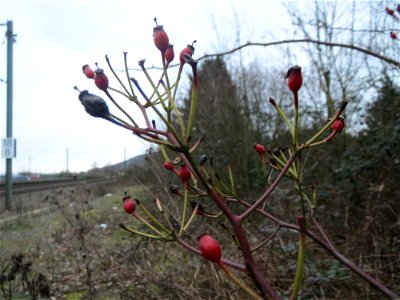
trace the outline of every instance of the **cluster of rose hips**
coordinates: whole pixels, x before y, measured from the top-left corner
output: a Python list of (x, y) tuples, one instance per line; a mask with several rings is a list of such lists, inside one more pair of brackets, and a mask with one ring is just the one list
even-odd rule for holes
[[(155, 17), (156, 26), (153, 29), (153, 40), (156, 47), (161, 53), (164, 68), (168, 67), (175, 57), (173, 45), (169, 43), (169, 38), (162, 25), (158, 25)], [(110, 120), (108, 107), (103, 99), (95, 95), (89, 94), (86, 90), (80, 93), (79, 98), (85, 109), (92, 116), (105, 118)], [(217, 241), (209, 235), (203, 234), (198, 238), (200, 251), (203, 256), (214, 262), (221, 262), (221, 249)], [(95, 71), (87, 63), (82, 67), (82, 71), (87, 78), (94, 80), (96, 87), (103, 91), (111, 98), (109, 91), (109, 80), (103, 69), (99, 68), (97, 62)], [(192, 175), (186, 164), (181, 164), (178, 169), (172, 162), (165, 161), (164, 168), (173, 171), (182, 181), (186, 189), (188, 188), (188, 183)], [(126, 192), (123, 201), (123, 208), (126, 213), (132, 216), (145, 224), (151, 226), (142, 218), (136, 214), (136, 209), (138, 204), (143, 207), (137, 198), (133, 200)], [(195, 49), (193, 45), (196, 41), (183, 48), (179, 55), (179, 73), (181, 71), (188, 58), (192, 57)], [(198, 203), (196, 209), (198, 214), (207, 213)], [(135, 233), (140, 233), (124, 225), (120, 225), (125, 229)], [(155, 227), (150, 227), (155, 230)], [(160, 226), (162, 225), (157, 222)]]
[[(198, 237), (199, 248), (202, 255), (209, 260), (216, 263), (222, 264), (221, 257), (221, 248), (217, 240), (211, 236), (207, 234), (203, 234)], [(126, 213), (135, 217), (138, 217), (135, 215), (136, 207), (136, 202), (129, 195), (125, 194), (123, 198), (123, 208)], [(188, 180), (185, 176), (185, 181)]]
[[(295, 65), (289, 69), (285, 77), (287, 79), (287, 83), (289, 90), (293, 93), (294, 97), (294, 104), (296, 110), (298, 106), (298, 92), (302, 86), (303, 81), (302, 74), (301, 70), (302, 70), (300, 66)], [(332, 140), (335, 135), (342, 132), (345, 126), (344, 118), (338, 116), (331, 125), (331, 134), (322, 141), (325, 142)], [(254, 144), (254, 149), (259, 155), (260, 160), (264, 163), (264, 159), (266, 151), (265, 146), (261, 144)], [(267, 151), (278, 157), (284, 149), (284, 147), (279, 149), (277, 148)], [(276, 102), (272, 99), (269, 100), (276, 108), (277, 106)], [(274, 160), (275, 159), (271, 159), (270, 164), (271, 166), (275, 167)]]
[[(245, 291), (255, 299), (261, 299), (258, 295), (244, 284), (230, 269), (224, 262), (222, 258), (222, 250), (220, 245), (218, 241), (212, 236), (208, 234), (201, 234), (197, 239), (199, 252), (202, 256), (211, 262), (216, 263), (227, 276)], [(123, 205), (124, 211), (128, 214), (141, 221), (148, 225), (142, 218), (135, 214), (136, 208), (136, 203), (140, 203), (138, 199), (132, 200), (132, 198), (125, 193), (125, 197), (123, 199)], [(125, 225), (121, 224), (122, 228), (130, 232), (138, 234), (138, 232)], [(191, 175), (183, 175), (182, 181), (187, 182)], [(170, 165), (164, 162), (164, 166), (168, 166), (165, 168), (172, 170)], [(181, 176), (182, 172), (176, 172)], [(187, 171), (183, 171), (184, 174)], [(148, 237), (152, 237), (149, 234)], [(202, 209), (201, 211), (205, 213)]]
[[(169, 38), (162, 25), (158, 25), (155, 17), (156, 27), (153, 28), (153, 40), (156, 47), (161, 53), (163, 63), (168, 67), (175, 57), (173, 45), (169, 43)], [(211, 236), (203, 233), (198, 239), (200, 252), (206, 258), (213, 262), (221, 263), (221, 248), (218, 242)], [(98, 67), (94, 72), (87, 64), (82, 67), (83, 72), (87, 78), (94, 80), (95, 84), (100, 90), (107, 91), (108, 87), (108, 79), (103, 70)], [(186, 188), (191, 177), (191, 173), (188, 167), (184, 163), (178, 168), (167, 160), (163, 165), (165, 169), (170, 170), (179, 176)], [(123, 198), (123, 208), (126, 213), (136, 217), (135, 213), (136, 209), (137, 199), (133, 200), (129, 195), (125, 194)], [(180, 53), (179, 58), (179, 68), (181, 72), (184, 64), (185, 64), (187, 57), (191, 57), (193, 54), (195, 49), (193, 45), (197, 41), (193, 41), (192, 45), (188, 44)], [(200, 208), (199, 214), (206, 211)]]
[[(153, 28), (153, 37), (154, 43), (158, 50), (162, 53), (163, 62), (165, 58), (165, 62), (167, 66), (172, 62), (175, 56), (174, 51), (173, 45), (169, 43), (169, 38), (167, 34), (164, 30), (162, 25), (157, 25), (157, 19), (155, 18), (154, 20), (157, 26)], [(180, 53), (179, 57), (180, 65), (181, 69), (185, 63), (185, 55), (193, 56), (195, 49), (193, 45), (196, 41), (192, 41), (194, 42), (190, 45), (188, 44)]]
[[(167, 68), (172, 61), (173, 61), (175, 56), (174, 51), (174, 46), (169, 43), (169, 38), (162, 25), (157, 24), (157, 19), (153, 18), (157, 25), (153, 28), (153, 39), (154, 43), (157, 48), (161, 53), (163, 61), (166, 64)], [(94, 79), (94, 84), (101, 90), (106, 92), (109, 87), (109, 82), (108, 78), (104, 72), (104, 70), (98, 67), (96, 62), (96, 68), (95, 72), (88, 64), (83, 65), (82, 70), (86, 77), (90, 79)], [(192, 44), (188, 44), (186, 47), (182, 49), (179, 55), (180, 69), (181, 71), (186, 61), (184, 57), (191, 57), (194, 53), (195, 49), (193, 45), (196, 43), (196, 39)]]
[[(391, 16), (396, 20), (399, 21), (400, 19), (400, 18), (397, 14), (398, 14), (400, 14), (400, 4), (398, 4), (396, 10), (388, 7), (385, 8), (387, 14)], [(389, 35), (393, 40), (397, 40), (398, 38), (397, 34), (393, 31), (390, 31)], [(396, 11), (397, 13), (396, 15)]]
[(104, 70), (98, 67), (97, 62), (96, 65), (97, 68), (94, 72), (87, 63), (82, 68), (83, 72), (87, 78), (92, 79), (94, 79), (94, 83), (100, 90), (105, 91), (107, 90), (109, 86), (109, 82), (108, 78), (104, 72)]
[[(232, 275), (223, 263), (221, 258), (222, 254), (221, 247), (217, 240), (209, 234), (203, 234), (198, 237), (198, 246), (201, 255), (207, 259), (218, 264), (228, 274)], [(286, 77), (289, 90), (293, 93), (294, 99), (294, 103), (296, 110), (298, 107), (298, 92), (302, 86), (303, 80), (300, 66), (293, 66), (288, 71)], [(165, 63), (169, 64), (172, 60), (173, 55), (167, 51), (173, 48), (168, 45), (168, 37), (162, 28), (158, 24), (154, 31), (154, 38), (156, 47), (161, 51), (163, 59), (165, 59)], [(189, 182), (192, 176), (191, 171), (185, 163), (178, 166), (175, 162), (169, 161), (165, 161), (162, 166), (179, 177), (184, 185), (186, 192), (189, 188)], [(146, 222), (136, 214), (136, 205), (141, 203), (137, 199), (133, 200), (130, 196), (126, 195), (123, 199), (123, 208), (126, 213), (143, 222)], [(326, 142), (330, 140), (337, 134), (342, 132), (345, 126), (344, 120), (340, 116), (336, 116), (335, 120), (330, 124), (331, 133), (328, 137), (318, 143)], [(264, 145), (256, 143), (254, 147), (255, 152), (258, 153), (261, 162), (264, 166), (264, 161), (266, 150)], [(275, 164), (271, 162), (285, 152), (284, 148), (269, 150), (272, 155), (270, 165), (278, 169), (280, 168)], [(304, 241), (305, 220), (304, 216), (300, 215), (297, 219), (302, 229), (300, 237)], [(200, 203), (193, 203), (198, 215), (207, 215), (207, 212), (201, 207)], [(86, 66), (84, 69), (85, 74), (93, 75)], [(122, 226), (126, 230), (137, 233), (128, 227)], [(201, 166), (207, 158), (202, 158)], [(96, 78), (96, 72), (94, 72), (94, 78)], [(277, 104), (273, 103), (276, 108)], [(103, 72), (99, 72), (100, 76)]]
[[(198, 236), (199, 248), (202, 255), (209, 260), (213, 262), (219, 263), (221, 260), (221, 248), (218, 242), (212, 236), (205, 234)], [(128, 214), (134, 214), (136, 209), (136, 205), (130, 196), (126, 195), (123, 199), (123, 205), (124, 211)]]
[(170, 170), (172, 171), (179, 176), (183, 183), (187, 186), (188, 182), (191, 177), (191, 173), (189, 169), (186, 165), (187, 164), (182, 164), (178, 170), (171, 162), (166, 161), (166, 162), (163, 163), (163, 167), (168, 170)]
[[(91, 94), (87, 91), (80, 92), (79, 98), (87, 113), (95, 117), (99, 117), (130, 130), (142, 138), (160, 144), (180, 153), (176, 159), (171, 160), (165, 151), (161, 151), (165, 157), (164, 168), (173, 173), (183, 182), (184, 194), (180, 193), (177, 185), (170, 186), (170, 192), (184, 198), (179, 222), (165, 211), (159, 198), (155, 199), (158, 210), (165, 218), (165, 223), (160, 222), (138, 199), (132, 199), (126, 192), (122, 202), (124, 211), (143, 224), (152, 232), (150, 233), (138, 231), (122, 224), (122, 228), (134, 234), (145, 237), (167, 241), (175, 241), (215, 263), (237, 284), (256, 299), (260, 299), (257, 295), (230, 272), (228, 266), (233, 263), (222, 258), (221, 246), (215, 238), (207, 234), (201, 234), (198, 238), (198, 248), (194, 248), (183, 241), (182, 237), (196, 215), (207, 217), (219, 217), (224, 213), (233, 225), (236, 221), (237, 236), (244, 257), (252, 258), (251, 250), (241, 224), (244, 219), (258, 208), (262, 202), (265, 206), (268, 194), (273, 191), (272, 184), (268, 189), (259, 199), (239, 216), (229, 211), (228, 206), (224, 211), (224, 195), (219, 195), (218, 189), (213, 190), (213, 184), (204, 165), (208, 156), (202, 155), (198, 165), (193, 162), (191, 154), (201, 142), (201, 140), (191, 145), (191, 130), (193, 126), (196, 104), (197, 79), (196, 62), (192, 57), (194, 50), (193, 43), (187, 46), (180, 52), (178, 77), (174, 85), (176, 91), (179, 80), (184, 64), (188, 63), (192, 68), (193, 73), (191, 106), (187, 126), (179, 118), (181, 113), (174, 106), (175, 94), (172, 95), (167, 73), (167, 69), (175, 58), (174, 47), (170, 43), (169, 38), (162, 25), (158, 25), (155, 17), (156, 25), (153, 29), (153, 39), (155, 47), (161, 52), (163, 71), (159, 84), (163, 84), (168, 101), (168, 107), (164, 102), (163, 96), (158, 92), (158, 85), (153, 84), (154, 94), (158, 97), (154, 102), (143, 92), (135, 79), (129, 77), (125, 54), (125, 66), (128, 77), (135, 85), (145, 100), (145, 105), (138, 101), (131, 86), (131, 92), (124, 86), (112, 68), (107, 56), (106, 59), (111, 71), (125, 89), (126, 93), (117, 90), (109, 86), (109, 80), (103, 69), (99, 68), (97, 62), (95, 71), (86, 64), (81, 68), (86, 77), (93, 80), (97, 88), (103, 91), (108, 97), (129, 119), (131, 123), (111, 114), (106, 103), (101, 97)], [(280, 174), (275, 180), (275, 188), (282, 177), (286, 175), (294, 179), (299, 177), (298, 170), (293, 165), (297, 155), (305, 149), (328, 142), (337, 134), (342, 132), (345, 126), (344, 121), (341, 117), (347, 102), (343, 104), (336, 114), (328, 122), (322, 129), (306, 142), (301, 145), (298, 141), (298, 118), (299, 98), (298, 93), (303, 83), (302, 70), (300, 66), (295, 65), (289, 69), (286, 75), (288, 89), (293, 93), (294, 105), (294, 121), (290, 121), (276, 102), (270, 97), (270, 101), (287, 124), (292, 136), (292, 146), (276, 148), (272, 150), (266, 150), (265, 146), (258, 143), (254, 144), (254, 150), (258, 155), (264, 172), (267, 164), (271, 166), (271, 173), (273, 169), (279, 170)], [(110, 91), (120, 93), (138, 105), (146, 122), (146, 127), (142, 128), (118, 105), (111, 95)], [(217, 213), (207, 212), (199, 202), (191, 202), (193, 211), (190, 217), (186, 220), (189, 192), (191, 197), (201, 197), (210, 196), (211, 191), (216, 194), (210, 198), (222, 209)], [(151, 106), (169, 129), (167, 131), (159, 130), (156, 126), (154, 120), (150, 121), (145, 110)], [(182, 130), (182, 136), (176, 133), (171, 122), (171, 113), (173, 108)], [(302, 214), (297, 219), (300, 229), (300, 235), (304, 240), (305, 222), (305, 212), (302, 206)], [(162, 117), (155, 105), (161, 103), (168, 118)], [(254, 263), (248, 263), (245, 268), (252, 272), (257, 268)], [(138, 63), (147, 76), (143, 59)], [(319, 138), (330, 129), (331, 133), (324, 139)], [(267, 151), (272, 158), (265, 162), (265, 155)], [(197, 182), (203, 182), (203, 187), (198, 187)], [(164, 75), (168, 84), (162, 81)], [(290, 159), (285, 155), (290, 154)], [(203, 179), (202, 172), (206, 175)], [(140, 214), (136, 213), (139, 208)]]
[[(302, 78), (301, 67), (296, 65), (296, 66), (291, 67), (288, 71), (286, 77), (289, 90), (291, 90), (294, 95), (295, 107), (298, 106), (297, 100), (297, 94), (300, 89), (302, 86), (303, 80)], [(335, 135), (342, 132), (345, 126), (345, 124), (343, 118), (339, 117), (332, 123), (331, 127), (333, 134), (333, 135), (330, 139)]]

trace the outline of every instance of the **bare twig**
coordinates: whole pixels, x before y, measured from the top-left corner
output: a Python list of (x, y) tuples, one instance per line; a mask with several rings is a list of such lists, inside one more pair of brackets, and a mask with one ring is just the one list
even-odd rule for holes
[[(239, 46), (226, 51), (208, 54), (205, 54), (197, 59), (197, 61), (203, 60), (207, 58), (214, 57), (220, 57), (232, 54), (238, 51), (248, 47), (266, 47), (287, 44), (310, 43), (332, 47), (337, 47), (351, 49), (379, 59), (397, 67), (400, 68), (400, 61), (394, 59), (381, 54), (374, 51), (368, 48), (366, 48), (352, 44), (329, 42), (318, 40), (306, 38), (304, 39), (294, 39), (282, 40), (270, 42), (247, 42)], [(152, 66), (146, 69), (157, 69), (162, 70), (162, 67)], [(171, 64), (170, 67), (175, 67), (179, 66), (179, 64)], [(131, 69), (134, 70), (141, 70), (139, 69)]]

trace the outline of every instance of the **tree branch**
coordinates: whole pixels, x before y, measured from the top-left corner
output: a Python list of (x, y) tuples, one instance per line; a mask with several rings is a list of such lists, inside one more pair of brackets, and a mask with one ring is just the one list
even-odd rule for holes
[(312, 43), (332, 47), (338, 47), (352, 49), (374, 57), (384, 61), (397, 67), (400, 67), (400, 61), (390, 58), (375, 52), (369, 49), (358, 46), (351, 44), (336, 43), (310, 39), (293, 39), (289, 40), (284, 40), (272, 42), (265, 43), (255, 42), (249, 42), (227, 51), (211, 54), (206, 54), (196, 60), (201, 60), (209, 57), (222, 56), (228, 55), (247, 47), (253, 46), (257, 46), (266, 47), (276, 45), (296, 43)]
[[(358, 46), (353, 44), (349, 44), (330, 42), (323, 41), (311, 39), (292, 39), (269, 42), (264, 43), (262, 42), (248, 42), (239, 46), (223, 52), (219, 52), (210, 54), (205, 54), (197, 59), (197, 61), (203, 60), (210, 57), (219, 57), (232, 54), (233, 53), (248, 47), (255, 47), (253, 46), (262, 47), (266, 47), (285, 44), (308, 43), (314, 43), (312, 44), (322, 45), (330, 47), (337, 47), (351, 49), (379, 59), (397, 67), (400, 68), (400, 61), (391, 58), (380, 54), (369, 49)], [(151, 66), (146, 69), (158, 69), (162, 70), (162, 67)], [(173, 64), (169, 67), (175, 67), (179, 66), (179, 64)], [(141, 70), (139, 69), (131, 69), (134, 70)]]

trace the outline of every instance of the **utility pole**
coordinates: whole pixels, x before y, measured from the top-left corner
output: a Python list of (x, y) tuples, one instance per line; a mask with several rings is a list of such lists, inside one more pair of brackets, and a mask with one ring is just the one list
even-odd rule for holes
[(5, 183), (6, 187), (5, 208), (7, 210), (11, 210), (12, 204), (12, 158), (15, 157), (16, 141), (12, 138), (13, 112), (13, 44), (15, 41), (15, 36), (13, 32), (13, 22), (8, 20), (6, 24), (7, 28), (6, 34), (7, 40), (7, 96), (6, 127), (6, 139), (4, 139), (2, 145), (3, 155), (6, 159), (6, 174)]
[(66, 151), (66, 173), (69, 173), (69, 148), (67, 148)]

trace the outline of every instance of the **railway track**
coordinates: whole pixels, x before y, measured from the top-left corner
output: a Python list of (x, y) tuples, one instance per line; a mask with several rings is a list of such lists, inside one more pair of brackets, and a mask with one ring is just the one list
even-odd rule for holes
[[(42, 180), (32, 181), (18, 182), (14, 182), (12, 187), (12, 191), (13, 195), (18, 195), (48, 190), (59, 188), (68, 187), (73, 186), (77, 184), (93, 184), (114, 181), (118, 178), (106, 178), (88, 179), (82, 180), (70, 178), (63, 178), (65, 179)], [(5, 197), (5, 184), (0, 182), (0, 197)]]

